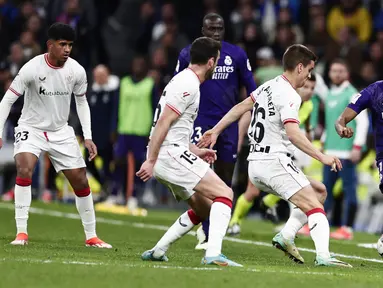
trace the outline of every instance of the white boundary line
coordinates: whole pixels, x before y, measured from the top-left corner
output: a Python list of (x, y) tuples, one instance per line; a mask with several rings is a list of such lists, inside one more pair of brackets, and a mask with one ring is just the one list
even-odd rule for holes
[[(170, 227), (161, 225), (140, 223), (136, 222), (130, 222), (119, 220), (109, 219), (101, 217), (96, 217), (97, 223), (103, 223), (112, 225), (125, 226), (131, 226), (137, 228), (158, 230), (165, 231)], [(80, 219), (79, 215), (75, 213), (68, 213), (52, 210), (40, 208), (30, 207), (30, 213), (43, 215), (62, 218), (73, 219)], [(258, 246), (273, 247), (270, 243), (265, 242), (248, 240), (231, 237), (225, 237), (224, 239), (227, 241), (239, 243), (244, 244), (249, 244)], [(344, 258), (379, 263), (383, 263), (382, 259), (367, 258), (354, 255), (349, 255), (337, 253), (331, 253), (335, 256), (338, 256)], [(0, 208), (11, 210), (15, 209), (14, 208), (14, 204), (0, 203)], [(300, 251), (303, 251), (312, 253), (316, 253), (316, 251), (308, 248), (298, 247)], [(197, 234), (193, 231), (191, 231), (187, 234), (194, 236)]]
[[(222, 271), (228, 268), (210, 267), (193, 267), (181, 266), (159, 265), (128, 264), (113, 263), (103, 262), (85, 262), (81, 261), (59, 260), (53, 260), (31, 259), (23, 258), (19, 259), (11, 258), (1, 258), (0, 262), (19, 262), (25, 263), (44, 264), (57, 264), (72, 265), (95, 266), (111, 266), (116, 265), (125, 267), (130, 268), (139, 268), (168, 269), (180, 270), (197, 271)], [(302, 271), (282, 270), (263, 269), (253, 268), (240, 268), (236, 267), (235, 270), (253, 273), (272, 273), (295, 274), (318, 275), (348, 276), (351, 274), (338, 273), (337, 271), (331, 272)]]

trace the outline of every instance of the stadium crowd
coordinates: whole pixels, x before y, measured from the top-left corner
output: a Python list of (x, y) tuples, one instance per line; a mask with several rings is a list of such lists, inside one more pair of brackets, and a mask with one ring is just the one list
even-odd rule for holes
[[(315, 69), (316, 81), (311, 110), (310, 127), (312, 140), (326, 149), (326, 143), (340, 139), (329, 139), (331, 132), (324, 137), (326, 125), (333, 127), (333, 123), (326, 123), (326, 115), (332, 107), (328, 100), (336, 93), (334, 87), (348, 80), (356, 90), (353, 94), (383, 77), (383, 1), (375, 0), (238, 0), (234, 1), (212, 0), (174, 1), (158, 0), (37, 0), (33, 1), (11, 0), (0, 0), (0, 89), (3, 95), (23, 64), (35, 56), (46, 51), (46, 29), (54, 22), (63, 22), (72, 26), (78, 32), (72, 55), (88, 72), (88, 101), (91, 109), (93, 139), (98, 148), (100, 157), (87, 165), (93, 182), (92, 192), (99, 192), (99, 200), (105, 200), (109, 203), (127, 204), (130, 209), (143, 205), (170, 205), (174, 202), (167, 191), (154, 180), (145, 185), (134, 175), (145, 159), (147, 143), (155, 108), (163, 89), (174, 73), (179, 52), (201, 33), (202, 19), (205, 14), (214, 12), (224, 16), (226, 28), (225, 40), (243, 48), (248, 56), (256, 84), (260, 85), (283, 72), (281, 61), (284, 51), (293, 43), (303, 43), (318, 55), (319, 59)], [(329, 195), (335, 195), (335, 201), (327, 204), (333, 226), (345, 225), (341, 221), (342, 210), (354, 211), (347, 221), (345, 231), (341, 236), (349, 239), (347, 232), (349, 228), (371, 232), (383, 232), (383, 199), (378, 187), (379, 179), (375, 161), (375, 154), (370, 136), (371, 126), (361, 146), (353, 145), (346, 157), (357, 168), (356, 181), (350, 181), (354, 176), (346, 175), (347, 182), (334, 179), (325, 182)], [(34, 196), (48, 202), (62, 197), (65, 186), (48, 161), (44, 160), (44, 171), (36, 170), (32, 185), (38, 193)], [(245, 190), (247, 182), (246, 155), (247, 141), (243, 141), (242, 150), (238, 158), (234, 187), (237, 196)], [(3, 200), (13, 200), (14, 163), (0, 159), (4, 181)], [(22, 96), (13, 106), (7, 125), (5, 139), (9, 146), (14, 142), (13, 130), (20, 115), (23, 101)], [(303, 168), (307, 174), (323, 181), (326, 170), (313, 160)], [(329, 73), (334, 63), (340, 64), (350, 75), (337, 84)], [(81, 138), (81, 128), (74, 109), (69, 121)], [(38, 191), (39, 179), (44, 179), (44, 191)], [(278, 215), (283, 218), (283, 203), (278, 206)], [(254, 209), (259, 210), (260, 199)], [(346, 102), (340, 112), (347, 106)]]

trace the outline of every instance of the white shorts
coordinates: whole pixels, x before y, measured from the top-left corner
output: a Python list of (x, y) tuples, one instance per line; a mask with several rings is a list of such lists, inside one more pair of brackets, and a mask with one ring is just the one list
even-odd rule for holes
[(161, 148), (158, 158), (154, 167), (153, 176), (160, 182), (169, 188), (177, 200), (188, 200), (195, 192), (193, 190), (210, 168), (208, 163), (205, 162), (200, 158), (191, 152), (188, 148), (171, 145)]
[(73, 129), (72, 127), (66, 126), (57, 131), (51, 132), (45, 132), (41, 130), (23, 125), (15, 127), (14, 156), (20, 153), (27, 152), (31, 153), (39, 157), (41, 152), (43, 151), (47, 152), (54, 167), (57, 173), (62, 170), (81, 168), (86, 167), (86, 165)]
[(274, 194), (286, 200), (287, 200), (304, 187), (310, 185), (309, 181), (302, 171), (294, 164), (293, 160), (286, 155), (279, 155), (275, 159), (259, 160), (253, 160), (249, 161), (248, 171), (250, 180), (256, 187), (265, 192)]

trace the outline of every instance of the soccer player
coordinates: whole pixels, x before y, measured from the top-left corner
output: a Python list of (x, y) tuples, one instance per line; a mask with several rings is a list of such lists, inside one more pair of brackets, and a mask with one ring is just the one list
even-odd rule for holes
[(323, 206), (326, 196), (326, 190), (323, 184), (317, 181), (308, 179), (290, 158), (294, 152), (294, 146), (326, 165), (331, 166), (336, 171), (342, 168), (342, 164), (338, 158), (326, 155), (317, 150), (301, 131), (299, 127), (298, 113), (302, 101), (296, 89), (302, 87), (309, 77), (317, 59), (315, 54), (303, 45), (296, 44), (289, 47), (283, 55), (283, 65), (285, 73), (263, 84), (246, 99), (229, 111), (214, 128), (206, 132), (198, 145), (200, 147), (213, 146), (221, 132), (229, 125), (246, 112), (252, 110), (252, 118), (248, 133), (250, 141), (249, 166), (249, 177), (253, 184), (262, 191), (276, 194), (299, 208), (293, 210), (284, 228), (272, 240), (273, 245), (287, 254), (296, 262), (303, 264), (304, 260), (300, 255), (294, 241), (297, 232), (308, 222), (310, 229), (310, 234), (315, 244), (316, 250), (316, 265), (350, 267), (350, 265), (331, 256), (329, 250), (329, 239), (330, 227)]
[[(86, 166), (79, 147), (73, 128), (67, 125), (72, 92), (75, 96), (77, 111), (82, 128), (85, 141), (84, 145), (88, 149), (91, 161), (97, 154), (97, 148), (92, 140), (91, 128), (90, 111), (85, 94), (87, 90), (87, 79), (85, 69), (73, 59), (69, 57), (75, 37), (75, 31), (68, 25), (56, 23), (49, 28), (48, 33), (49, 40), (47, 41), (48, 53), (37, 56), (30, 60), (22, 67), (4, 96), (0, 104), (0, 137), (3, 131), (5, 122), (9, 114), (12, 104), (24, 94), (24, 104), (21, 116), (15, 129), (14, 155), (17, 171), (15, 190), (15, 216), (17, 231), (16, 239), (10, 244), (15, 245), (24, 245), (28, 244), (27, 222), (31, 200), (31, 183), (32, 174), (41, 152), (47, 152), (54, 167), (57, 172), (62, 171), (70, 183), (76, 195), (76, 206), (81, 218), (86, 238), (86, 246), (105, 248), (112, 248), (112, 246), (99, 239), (96, 234), (96, 222), (92, 196), (86, 175)], [(0, 148), (3, 142), (0, 138)]]
[[(383, 194), (383, 134), (382, 130), (383, 124), (383, 81), (378, 81), (370, 85), (354, 96), (348, 106), (339, 117), (336, 122), (335, 128), (339, 136), (343, 138), (352, 138), (354, 133), (354, 128), (350, 127), (346, 125), (356, 118), (360, 113), (366, 109), (369, 109), (372, 114), (372, 122), (375, 139), (376, 161), (380, 176), (380, 182), (379, 189)], [(383, 234), (378, 242), (378, 247), (382, 246), (379, 242), (383, 242)]]
[[(233, 236), (240, 234), (240, 226), (243, 218), (245, 217), (252, 206), (254, 201), (259, 194), (259, 190), (255, 187), (250, 182), (246, 191), (238, 199), (233, 214), (232, 218), (229, 224), (228, 234)], [(310, 115), (313, 109), (313, 104), (310, 100), (314, 93), (314, 89), (316, 82), (315, 74), (311, 74), (311, 76), (304, 84), (302, 88), (296, 89), (302, 100), (302, 103), (299, 109), (298, 118), (300, 122), (300, 127), (302, 131), (306, 133), (306, 138), (311, 139), (310, 132)], [(277, 220), (276, 207), (275, 207), (281, 198), (272, 194), (267, 194), (262, 200), (263, 209), (266, 210), (267, 217)], [(310, 164), (312, 158), (297, 148), (294, 154), (295, 161), (298, 167), (302, 169)]]
[(209, 163), (213, 163), (216, 158), (215, 151), (208, 149), (200, 149), (190, 142), (190, 138), (193, 132), (193, 123), (197, 115), (200, 104), (200, 85), (206, 80), (211, 78), (218, 61), (221, 47), (221, 43), (205, 36), (194, 40), (190, 49), (190, 63), (189, 67), (174, 77), (165, 88), (154, 115), (154, 120), (149, 142), (147, 159), (143, 164), (137, 174), (143, 181), (147, 181), (154, 175), (158, 181), (164, 184), (170, 189), (177, 200), (185, 200), (192, 208), (180, 216), (155, 246), (142, 254), (142, 260), (163, 261), (169, 261), (165, 254), (170, 245), (188, 232), (203, 219), (210, 217), (210, 235), (205, 256), (202, 260), (202, 264), (209, 264), (225, 266), (242, 266), (229, 260), (221, 254), (222, 241), (227, 229), (231, 214), (233, 191), (209, 168)]
[[(253, 78), (251, 66), (246, 53), (239, 47), (223, 41), (225, 30), (223, 17), (215, 13), (209, 13), (203, 19), (202, 34), (205, 36), (221, 42), (222, 45), (220, 57), (212, 78), (201, 85), (201, 103), (199, 112), (197, 118), (194, 123), (194, 133), (192, 137), (192, 142), (197, 143), (204, 132), (210, 129), (235, 105), (240, 101), (240, 86), (245, 85), (248, 95), (257, 88)], [(229, 186), (231, 185), (234, 168), (237, 157), (238, 140), (238, 125), (236, 121), (220, 136), (214, 149), (217, 150), (217, 160), (214, 165), (214, 170), (221, 179)], [(190, 44), (180, 52), (176, 69), (176, 74), (188, 67), (190, 60)], [(208, 238), (209, 224), (207, 220), (202, 223), (204, 235), (200, 237), (196, 249), (205, 249)]]

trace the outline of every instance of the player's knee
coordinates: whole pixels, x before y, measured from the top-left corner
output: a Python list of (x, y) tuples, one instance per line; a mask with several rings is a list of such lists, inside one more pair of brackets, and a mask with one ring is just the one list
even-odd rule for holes
[(28, 167), (22, 167), (18, 166), (17, 169), (17, 177), (25, 179), (30, 179), (32, 178), (33, 170), (32, 168)]
[(74, 191), (77, 196), (82, 197), (88, 196), (90, 192), (88, 179), (87, 179), (86, 175), (86, 171), (85, 169), (81, 169), (77, 172), (79, 173), (75, 173), (71, 180), (72, 187)]
[(324, 208), (322, 203), (316, 198), (309, 198), (308, 200), (303, 202), (298, 205), (300, 206), (296, 205), (305, 213), (306, 213), (311, 210), (319, 208), (323, 210)]
[(325, 204), (324, 203), (327, 197), (327, 190), (325, 185), (321, 183), (322, 184), (318, 186), (316, 190), (316, 192), (318, 196), (318, 200), (319, 200), (321, 204)]

